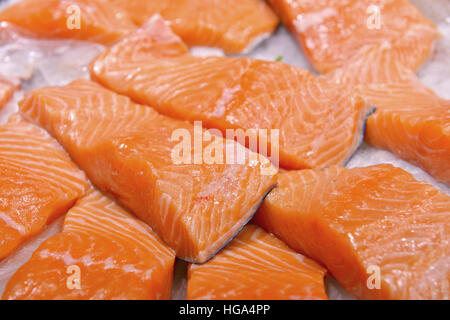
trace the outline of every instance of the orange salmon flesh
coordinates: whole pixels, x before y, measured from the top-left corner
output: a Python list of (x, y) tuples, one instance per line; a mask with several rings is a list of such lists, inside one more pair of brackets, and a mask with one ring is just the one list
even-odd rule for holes
[(450, 97), (446, 92), (448, 73), (450, 2), (416, 0), (9, 0), (0, 3), (0, 244), (0, 295), (2, 300), (318, 300), (354, 298), (368, 300), (450, 300)]

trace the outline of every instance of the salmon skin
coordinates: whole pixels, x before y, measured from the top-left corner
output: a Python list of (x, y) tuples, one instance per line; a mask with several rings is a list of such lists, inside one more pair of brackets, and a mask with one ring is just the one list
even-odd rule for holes
[(168, 21), (172, 29), (190, 46), (201, 46), (218, 47), (229, 53), (244, 53), (248, 51), (260, 41), (271, 34), (279, 23), (278, 18), (264, 1), (256, 0), (182, 0), (160, 1), (134, 0), (107, 0), (127, 12), (133, 21), (138, 25), (142, 25), (155, 14), (159, 14)]
[[(371, 108), (359, 98), (346, 93), (342, 87), (316, 77), (307, 71), (277, 62), (268, 62), (245, 58), (212, 57), (202, 58), (189, 55), (187, 47), (170, 29), (159, 16), (154, 16), (141, 28), (104, 52), (90, 65), (91, 77), (103, 85), (119, 93), (127, 95), (137, 102), (150, 105), (162, 113), (172, 117), (190, 121), (201, 120), (206, 127), (218, 129), (224, 133), (229, 129), (240, 129), (252, 135), (252, 130), (267, 129), (267, 137), (255, 136), (266, 143), (273, 154), (279, 154), (280, 167), (291, 169), (312, 168), (345, 163), (357, 148), (362, 137), (365, 118)], [(271, 135), (279, 129), (279, 144)], [(246, 146), (255, 151), (259, 151), (247, 143)]]
[[(223, 246), (234, 237), (253, 215), (265, 195), (275, 184), (274, 172), (269, 160), (246, 149), (239, 144), (210, 134), (210, 143), (204, 140), (199, 152), (195, 146), (186, 152), (192, 158), (180, 162), (173, 156), (180, 143), (174, 134), (178, 132), (189, 135), (188, 143), (199, 134), (207, 135), (187, 122), (178, 121), (159, 114), (150, 107), (134, 104), (130, 99), (103, 88), (99, 85), (81, 78), (66, 86), (42, 88), (27, 94), (20, 104), (20, 110), (28, 117), (46, 128), (65, 148), (74, 160), (100, 189), (118, 199), (141, 219), (148, 223), (159, 236), (176, 251), (178, 257), (185, 260), (200, 263), (209, 259)], [(225, 162), (225, 153), (230, 147), (247, 160), (242, 163)], [(208, 159), (206, 151), (214, 145), (220, 145), (215, 149), (216, 155), (223, 155), (224, 162)]]
[(268, 231), (272, 232), (292, 248), (323, 264), (348, 292), (362, 299), (449, 299), (450, 251), (450, 197), (428, 184), (416, 181), (411, 174), (390, 165), (378, 165), (364, 168), (347, 169), (333, 166), (327, 169), (295, 171), (280, 173), (278, 177), (278, 187), (268, 196), (255, 217), (255, 222)]
[(76, 200), (84, 195), (88, 188), (88, 184), (84, 175), (75, 165), (61, 147), (45, 131), (15, 115), (5, 124), (0, 127), (0, 260), (6, 257), (16, 250), (21, 244), (44, 229), (46, 225), (65, 212), (73, 205)]
[(138, 220), (107, 197), (92, 189), (89, 194), (81, 200), (67, 213), (62, 232), (46, 240), (33, 254), (30, 260), (17, 270), (6, 286), (3, 299), (56, 299), (60, 300), (73, 299), (170, 299), (175, 253), (161, 242), (146, 224)]
[(187, 299), (208, 300), (321, 300), (327, 299), (324, 284), (324, 277), (326, 270), (313, 261), (295, 252), (274, 236), (254, 225), (247, 225), (239, 235), (223, 250), (213, 259), (202, 265), (190, 265), (188, 271)]
[(24, 0), (14, 4), (0, 12), (0, 21), (7, 21), (17, 26), (30, 31), (38, 37), (44, 38), (71, 39), (92, 41), (104, 44), (110, 44), (116, 41), (136, 28), (136, 25), (131, 21), (126, 12), (119, 9), (103, 0)]

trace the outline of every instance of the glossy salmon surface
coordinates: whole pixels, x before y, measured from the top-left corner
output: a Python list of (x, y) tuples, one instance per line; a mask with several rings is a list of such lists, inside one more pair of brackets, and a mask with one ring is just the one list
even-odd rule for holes
[[(365, 119), (371, 108), (360, 99), (351, 95), (340, 86), (313, 75), (308, 71), (278, 62), (270, 62), (246, 58), (213, 57), (201, 58), (190, 55), (186, 46), (159, 16), (155, 16), (135, 32), (101, 54), (91, 65), (91, 77), (103, 85), (117, 92), (128, 96), (137, 102), (150, 105), (162, 113), (175, 118), (192, 121), (201, 120), (206, 127), (217, 129), (225, 134), (228, 129), (240, 129), (266, 143), (273, 154), (279, 154), (280, 167), (291, 169), (313, 168), (345, 163), (356, 150), (362, 138)], [(262, 129), (267, 131), (265, 137), (253, 132)], [(258, 150), (248, 145), (254, 151)]]
[(450, 197), (427, 184), (414, 179), (412, 175), (401, 169), (388, 165), (377, 165), (371, 167), (348, 169), (340, 167), (332, 167), (325, 169), (294, 171), (281, 173), (278, 177), (278, 186), (267, 198), (255, 217), (255, 222), (276, 235), (293, 249), (323, 264), (348, 292), (361, 299), (449, 299), (450, 251)]
[(101, 0), (25, 0), (16, 3), (0, 12), (0, 21), (6, 21), (31, 32), (31, 33), (40, 38), (63, 39), (71, 39), (91, 41), (109, 45), (136, 28), (136, 26), (124, 11)]
[(92, 41), (108, 45), (116, 41), (145, 22), (154, 14), (159, 14), (169, 21), (173, 29), (187, 43), (191, 46), (206, 46), (219, 48), (228, 53), (244, 53), (250, 50), (274, 31), (280, 21), (265, 2), (258, 0), (173, 0), (167, 1), (123, 0), (26, 0), (14, 4), (0, 12), (0, 21), (6, 21), (31, 32), (42, 38), (51, 38), (72, 39)]
[(201, 46), (218, 47), (229, 53), (239, 53), (246, 52), (272, 33), (278, 24), (278, 18), (264, 1), (256, 0), (181, 0), (159, 1), (135, 0), (107, 0), (113, 4), (125, 11), (137, 25), (142, 25), (155, 14), (160, 14), (170, 25), (174, 32), (178, 35), (190, 46)]
[[(44, 127), (59, 141), (97, 187), (119, 200), (140, 218), (149, 224), (158, 235), (176, 251), (178, 257), (192, 262), (205, 262), (234, 237), (253, 215), (264, 197), (275, 184), (273, 167), (267, 159), (251, 152), (235, 142), (207, 133), (186, 122), (175, 120), (159, 114), (150, 107), (136, 104), (126, 97), (119, 95), (89, 80), (79, 79), (64, 87), (48, 87), (29, 92), (20, 104), (21, 112)], [(230, 163), (227, 153), (230, 147), (233, 154), (242, 157), (243, 161), (232, 158)], [(198, 141), (198, 134), (209, 139)], [(179, 149), (180, 145), (189, 147)]]
[(84, 173), (79, 170), (59, 144), (42, 129), (16, 115), (12, 117), (10, 121), (0, 127), (0, 260), (6, 257), (13, 252), (24, 242), (42, 231), (48, 224), (68, 210), (78, 198), (82, 197), (87, 190), (88, 186)]
[(450, 100), (442, 99), (430, 90), (409, 84), (386, 84), (372, 85), (361, 88), (361, 95), (369, 102), (377, 108), (373, 115), (368, 118), (366, 135), (365, 140), (370, 144), (390, 151), (399, 157), (424, 169), (437, 180), (450, 185)]
[(146, 224), (138, 220), (118, 205), (98, 191), (92, 190), (87, 196), (80, 200), (66, 215), (62, 233), (52, 236), (40, 245), (29, 261), (17, 270), (8, 283), (3, 294), (3, 299), (62, 299), (66, 300), (79, 299), (169, 299), (171, 290), (174, 258), (174, 252), (161, 242)]
[(328, 80), (346, 87), (348, 91), (361, 97), (369, 104), (375, 108), (374, 113), (368, 117), (366, 129), (365, 140), (371, 145), (388, 150), (400, 158), (419, 166), (439, 181), (450, 184), (450, 101), (440, 97), (430, 89), (423, 85), (414, 73), (403, 64), (393, 52), (391, 45), (369, 47), (362, 51), (346, 65), (324, 76)]
[(329, 0), (269, 0), (270, 5), (279, 15), (301, 45), (314, 68), (321, 73), (326, 73), (334, 70), (351, 61), (356, 54), (367, 46), (388, 44), (393, 46), (392, 51), (402, 63), (410, 69), (415, 70), (427, 59), (438, 36), (437, 28), (427, 19), (407, 0), (345, 0), (341, 1)]
[(235, 239), (213, 259), (202, 265), (190, 265), (188, 272), (187, 299), (216, 300), (236, 299), (241, 300), (320, 300), (327, 299), (324, 284), (324, 277), (326, 270), (313, 261), (295, 252), (274, 236), (254, 225), (247, 225)]

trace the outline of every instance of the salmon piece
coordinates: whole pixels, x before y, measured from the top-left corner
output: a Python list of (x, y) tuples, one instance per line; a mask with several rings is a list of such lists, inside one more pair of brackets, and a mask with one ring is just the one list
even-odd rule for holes
[(8, 256), (27, 240), (40, 232), (51, 222), (69, 209), (77, 199), (83, 196), (87, 189), (88, 185), (84, 175), (75, 165), (61, 147), (43, 130), (16, 115), (11, 118), (9, 122), (0, 127), (0, 260)]
[(327, 169), (295, 171), (280, 173), (278, 177), (278, 187), (268, 196), (255, 217), (255, 222), (268, 231), (272, 232), (292, 248), (323, 264), (349, 293), (363, 299), (449, 299), (450, 260), (450, 197), (427, 184), (415, 180), (412, 175), (401, 169), (388, 165), (377, 165), (372, 167), (348, 169), (334, 166)]
[(324, 277), (326, 270), (313, 261), (295, 252), (274, 236), (254, 225), (247, 225), (237, 237), (213, 259), (202, 265), (190, 265), (188, 271), (187, 299), (214, 300), (321, 300), (327, 299), (324, 284)]
[(243, 53), (247, 52), (264, 38), (269, 36), (277, 26), (279, 22), (278, 18), (264, 1), (256, 0), (182, 0), (160, 1), (134, 0), (107, 0), (116, 5), (128, 13), (132, 20), (138, 25), (142, 25), (155, 14), (159, 14), (168, 21), (172, 29), (190, 46), (203, 46), (218, 47), (229, 53)]
[(415, 70), (426, 60), (431, 52), (434, 40), (439, 36), (436, 27), (428, 20), (407, 0), (347, 0), (343, 1), (325, 0), (268, 0), (270, 4), (301, 45), (314, 68), (321, 73), (326, 73), (341, 67), (352, 59), (358, 51), (365, 47), (386, 42), (392, 44), (399, 60), (410, 69)]
[(333, 82), (344, 85), (348, 90), (361, 97), (377, 109), (367, 120), (365, 141), (372, 145), (388, 150), (397, 156), (422, 168), (439, 181), (450, 184), (450, 101), (442, 99), (438, 95), (421, 83), (414, 73), (403, 65), (391, 51), (391, 46), (373, 46), (361, 51), (350, 63), (324, 76), (324, 77)]
[[(217, 129), (226, 134), (227, 129), (240, 129), (249, 136), (264, 142), (279, 159), (270, 158), (282, 167), (292, 169), (323, 167), (334, 164), (343, 164), (357, 148), (362, 138), (363, 126), (370, 107), (359, 98), (351, 96), (342, 87), (316, 77), (307, 71), (277, 62), (269, 62), (244, 58), (213, 57), (201, 58), (189, 55), (187, 47), (170, 29), (160, 17), (155, 16), (134, 33), (101, 54), (91, 65), (91, 77), (103, 85), (140, 103), (150, 105), (162, 113), (172, 117), (190, 121), (201, 120), (206, 127)], [(246, 146), (267, 156), (264, 152), (247, 142)], [(267, 136), (261, 136), (256, 130), (267, 130)], [(273, 139), (272, 135), (277, 129), (280, 136)]]
[[(118, 0), (25, 0), (8, 7), (0, 13), (0, 21), (7, 21), (25, 29), (35, 32), (38, 36), (46, 38), (63, 38), (93, 41), (108, 45), (114, 42), (145, 22), (154, 14), (159, 13), (169, 20), (174, 29), (189, 45), (198, 46), (212, 46), (221, 48), (228, 53), (245, 53), (275, 30), (279, 22), (277, 17), (264, 1), (256, 0), (182, 0), (160, 1), (134, 0), (129, 1)], [(69, 24), (73, 24), (76, 11), (70, 11), (73, 5), (78, 6), (80, 14), (80, 28), (69, 28)]]
[(18, 87), (19, 86), (9, 80), (3, 79), (0, 76), (0, 111), (4, 106), (11, 98), (13, 94)]
[[(135, 104), (128, 98), (114, 93), (91, 81), (80, 79), (66, 86), (42, 88), (28, 94), (20, 104), (20, 111), (47, 129), (65, 148), (74, 160), (100, 189), (118, 199), (151, 227), (184, 260), (201, 263), (209, 259), (238, 233), (252, 216), (267, 193), (275, 184), (274, 171), (269, 160), (247, 150), (239, 144), (208, 133), (211, 142), (204, 140), (199, 152), (194, 139), (194, 148), (189, 147), (186, 153), (192, 158), (180, 161), (175, 156), (180, 143), (192, 145), (191, 138), (206, 136), (204, 132), (188, 123), (172, 119), (159, 114), (150, 107)], [(224, 153), (230, 148), (247, 160), (241, 163), (229, 161)], [(223, 157), (210, 159), (206, 151), (210, 149)], [(180, 141), (177, 137), (179, 133), (190, 136), (187, 142)]]
[[(173, 266), (175, 258), (174, 252), (163, 244), (145, 223), (138, 220), (111, 200), (93, 189), (87, 196), (83, 198), (67, 213), (62, 232), (46, 240), (33, 254), (30, 260), (17, 270), (8, 282), (2, 299), (24, 299), (28, 300), (49, 299), (169, 299), (172, 285)], [(73, 270), (79, 269), (79, 286), (77, 288)]]
[(390, 151), (399, 157), (420, 167), (426, 171), (439, 181), (450, 185), (450, 100), (444, 100), (430, 90), (421, 90), (416, 86), (403, 83), (392, 84), (382, 84), (366, 86), (360, 89), (361, 95), (377, 108), (376, 112), (368, 118), (365, 140), (370, 144)]
[[(91, 41), (103, 44), (110, 44), (116, 41), (137, 27), (130, 19), (127, 14), (111, 4), (108, 4), (101, 0), (24, 0), (14, 4), (0, 12), (0, 21), (6, 21), (32, 32), (37, 36), (43, 38), (71, 39)], [(77, 18), (79, 15), (79, 28), (77, 25)]]

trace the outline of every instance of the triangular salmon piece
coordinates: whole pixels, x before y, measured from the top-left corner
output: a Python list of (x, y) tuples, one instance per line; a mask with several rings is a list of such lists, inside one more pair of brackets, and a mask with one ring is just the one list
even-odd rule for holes
[(0, 127), (0, 259), (5, 258), (31, 237), (41, 232), (45, 226), (68, 210), (78, 198), (82, 197), (87, 190), (88, 184), (84, 175), (71, 160), (61, 146), (42, 129), (24, 120), (20, 116), (14, 115), (9, 122)]
[(42, 38), (54, 38), (84, 40), (96, 42), (104, 44), (110, 44), (116, 41), (136, 28), (136, 25), (131, 21), (126, 12), (110, 3), (106, 3), (102, 0), (24, 0), (11, 5), (0, 12), (0, 21), (6, 21), (25, 29)]
[[(279, 154), (280, 167), (296, 169), (318, 167), (345, 163), (361, 142), (365, 118), (370, 108), (360, 99), (351, 95), (340, 86), (316, 77), (307, 71), (280, 63), (244, 58), (215, 57), (201, 58), (189, 55), (187, 48), (159, 16), (155, 16), (138, 30), (104, 52), (91, 65), (91, 75), (94, 80), (119, 93), (127, 95), (137, 102), (152, 106), (160, 112), (175, 118), (192, 121), (201, 120), (206, 127), (220, 130), (225, 134), (228, 129), (241, 129), (248, 132), (254, 130), (267, 130), (267, 143), (273, 154)], [(271, 135), (278, 131), (279, 141)]]
[(340, 167), (332, 167), (325, 169), (295, 171), (279, 173), (278, 186), (266, 199), (255, 217), (255, 222), (268, 231), (272, 232), (292, 248), (323, 264), (348, 292), (362, 299), (449, 299), (450, 215), (450, 197), (427, 184), (415, 180), (412, 175), (399, 168), (388, 165), (377, 165), (372, 167), (348, 169)]
[(274, 30), (278, 24), (278, 18), (264, 1), (256, 0), (178, 0), (164, 1), (132, 0), (106, 0), (127, 12), (135, 24), (142, 25), (154, 14), (159, 14), (168, 21), (172, 29), (190, 46), (201, 46), (218, 47), (229, 53), (244, 53), (248, 51), (263, 39), (269, 36)]
[(202, 265), (190, 265), (188, 270), (187, 299), (214, 300), (320, 300), (327, 299), (324, 284), (324, 276), (327, 271), (313, 261), (297, 253), (277, 238), (254, 225), (247, 225), (237, 237), (213, 259)]
[[(148, 223), (163, 240), (176, 251), (178, 257), (193, 262), (205, 262), (234, 237), (253, 215), (263, 198), (275, 184), (274, 177), (275, 169), (267, 159), (246, 149), (236, 142), (224, 139), (193, 125), (161, 115), (149, 107), (135, 104), (128, 98), (112, 92), (89, 80), (79, 79), (66, 86), (42, 88), (29, 93), (20, 104), (20, 111), (47, 129), (64, 147), (97, 187), (118, 199), (141, 219)], [(226, 154), (230, 149), (237, 159)]]
[(66, 215), (63, 232), (48, 239), (34, 252), (30, 260), (18, 269), (8, 282), (3, 295), (3, 299), (34, 299), (100, 299), (104, 300), (119, 299), (170, 299), (175, 253), (158, 239), (147, 225), (138, 220), (100, 192), (94, 190), (75, 205)]
[(438, 36), (437, 28), (427, 19), (407, 0), (350, 0), (346, 1), (324, 0), (269, 0), (268, 2), (279, 15), (284, 23), (291, 31), (301, 45), (314, 68), (323, 74), (341, 67), (352, 60), (359, 51), (367, 46), (387, 42), (393, 45), (395, 53), (400, 61), (411, 70), (415, 70), (427, 59)]

